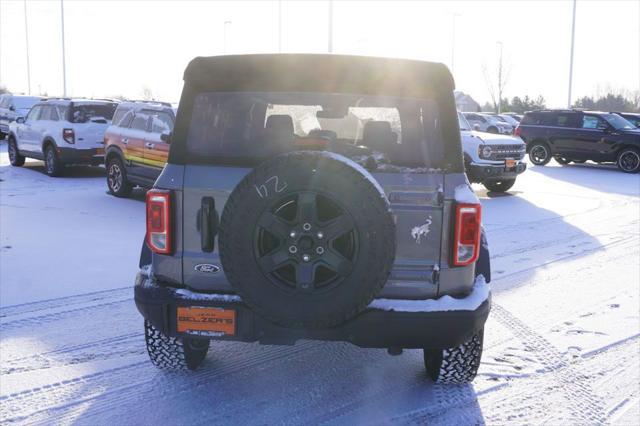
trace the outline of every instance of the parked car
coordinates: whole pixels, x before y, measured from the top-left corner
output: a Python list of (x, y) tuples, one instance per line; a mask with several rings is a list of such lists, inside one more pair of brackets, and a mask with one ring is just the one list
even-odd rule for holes
[(640, 127), (640, 113), (635, 113), (617, 112), (613, 112), (613, 113), (618, 115), (630, 122), (630, 123), (636, 127)]
[(628, 173), (637, 173), (640, 169), (640, 130), (623, 118), (616, 114), (605, 112), (573, 110), (540, 110), (526, 113), (516, 131), (526, 144), (531, 162), (536, 165), (545, 165), (554, 157), (559, 164), (582, 163), (588, 160), (600, 163), (615, 162), (621, 171)]
[(465, 117), (474, 130), (491, 133), (502, 134), (511, 134), (513, 131), (513, 127), (507, 123), (504, 122), (493, 116), (480, 113), (464, 112)]
[(4, 139), (9, 132), (9, 125), (19, 117), (24, 117), (35, 103), (39, 102), (45, 98), (41, 97), (7, 94), (2, 94), (0, 97), (0, 140)]
[(502, 115), (506, 115), (513, 118), (515, 120), (519, 123), (524, 115), (512, 112), (504, 112), (506, 113), (502, 113)]
[(120, 102), (114, 116), (113, 124), (105, 132), (105, 143), (107, 178), (107, 185), (110, 193), (119, 197), (125, 197), (130, 194), (133, 186), (138, 185), (145, 187), (151, 187), (162, 170), (166, 162), (169, 150), (170, 136), (174, 126), (175, 116), (174, 110), (170, 103), (139, 101)]
[(480, 362), (484, 326), (490, 307), (488, 246), (481, 244), (481, 207), (464, 174), (460, 136), (453, 96), (453, 77), (442, 64), (405, 60), (348, 56), (300, 55), (252, 55), (197, 58), (188, 65), (168, 162), (146, 198), (147, 234), (135, 287), (135, 303), (145, 319), (146, 344), (151, 361), (160, 368), (196, 368), (206, 356), (210, 339), (292, 345), (298, 339), (350, 342), (361, 347), (387, 348), (394, 355), (406, 348), (423, 349), (426, 371), (435, 382), (466, 383), (474, 379)]
[(490, 191), (499, 192), (504, 192), (510, 189), (515, 183), (517, 175), (523, 173), (526, 169), (526, 164), (522, 161), (525, 155), (525, 145), (520, 138), (506, 135), (495, 135), (473, 131), (470, 125), (462, 113), (458, 111), (458, 116), (464, 154), (465, 169), (470, 182), (481, 183)]
[(519, 123), (520, 122), (513, 117), (507, 114), (488, 114), (497, 118), (501, 121), (506, 123), (513, 127), (511, 129), (515, 129)]
[(74, 164), (101, 165), (104, 160), (104, 133), (112, 119), (117, 103), (110, 101), (87, 99), (68, 99), (52, 99), (36, 103), (24, 118), (20, 117), (10, 125), (8, 147), (10, 161), (13, 166), (23, 166), (26, 157), (44, 160), (46, 173), (50, 176), (60, 176), (65, 166)]

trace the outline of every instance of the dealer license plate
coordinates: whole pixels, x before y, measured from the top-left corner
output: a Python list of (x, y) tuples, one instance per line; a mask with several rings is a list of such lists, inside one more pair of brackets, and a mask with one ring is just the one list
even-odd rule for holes
[(236, 321), (236, 311), (232, 309), (227, 309), (208, 307), (194, 307), (177, 307), (177, 331), (183, 333), (205, 334), (218, 335), (235, 335)]

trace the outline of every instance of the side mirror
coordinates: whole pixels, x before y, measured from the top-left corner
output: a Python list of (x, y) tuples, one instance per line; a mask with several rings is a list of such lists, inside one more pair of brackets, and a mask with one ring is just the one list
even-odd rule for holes
[(25, 118), (23, 117), (19, 117), (16, 119), (16, 123), (21, 124), (23, 124), (25, 122)]
[(475, 131), (479, 131), (480, 130), (480, 126), (479, 124), (475, 124), (474, 123), (473, 128)]
[(160, 139), (164, 142), (168, 144), (172, 143), (171, 142), (172, 133), (163, 133), (160, 135)]
[(15, 106), (11, 105), (9, 108), (10, 111), (15, 111)]

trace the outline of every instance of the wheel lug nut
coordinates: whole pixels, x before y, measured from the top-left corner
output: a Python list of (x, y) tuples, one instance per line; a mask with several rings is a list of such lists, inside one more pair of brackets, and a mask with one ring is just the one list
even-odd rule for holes
[(322, 239), (324, 235), (323, 234), (322, 232), (318, 232), (317, 235), (317, 237), (318, 239)]
[(308, 262), (310, 260), (310, 256), (308, 254), (304, 254), (302, 258), (304, 262)]
[(289, 235), (290, 235), (291, 238), (295, 238), (297, 234), (296, 233), (295, 231), (291, 231)]
[(318, 255), (322, 255), (324, 252), (324, 248), (319, 246), (319, 247), (316, 248), (316, 252)]
[(292, 255), (293, 254), (297, 253), (297, 249), (298, 250), (296, 246), (294, 245), (293, 245), (289, 247), (289, 251)]
[(311, 230), (311, 224), (309, 223), (304, 223), (303, 226), (303, 230), (307, 231)]

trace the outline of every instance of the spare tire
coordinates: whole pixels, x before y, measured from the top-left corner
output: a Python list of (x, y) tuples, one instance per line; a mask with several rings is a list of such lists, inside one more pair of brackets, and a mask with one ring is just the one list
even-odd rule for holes
[(242, 180), (230, 195), (221, 217), (219, 241), (221, 262), (228, 280), (247, 305), (259, 315), (280, 325), (297, 328), (322, 328), (336, 325), (353, 317), (365, 309), (386, 283), (395, 255), (395, 227), (389, 203), (383, 190), (366, 170), (352, 161), (332, 153), (313, 151), (299, 151), (278, 156), (257, 167)]

